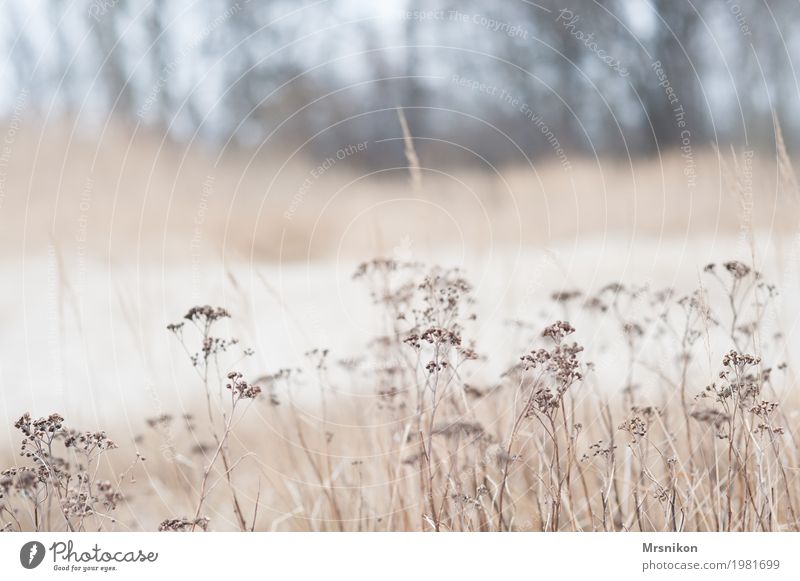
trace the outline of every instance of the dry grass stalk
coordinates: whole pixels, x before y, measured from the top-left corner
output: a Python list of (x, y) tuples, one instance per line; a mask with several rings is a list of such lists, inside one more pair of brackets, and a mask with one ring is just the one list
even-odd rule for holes
[[(521, 333), (521, 354), (495, 382), (483, 383), (473, 371), (482, 360), (471, 286), (459, 271), (382, 258), (361, 265), (354, 277), (367, 286), (386, 327), (357, 358), (335, 361), (325, 348), (309, 352), (311, 374), (286, 368), (260, 378), (263, 389), (229, 368), (253, 352), (215, 331), (231, 315), (224, 309), (197, 306), (169, 330), (178, 337), (199, 377), (205, 414), (163, 415), (147, 420), (148, 434), (137, 438), (137, 449), (148, 449), (150, 486), (170, 496), (169, 511), (150, 525), (166, 532), (223, 529), (505, 531), (526, 530), (761, 531), (798, 530), (798, 426), (788, 418), (798, 401), (787, 399), (792, 381), (779, 337), (766, 331), (765, 314), (777, 292), (761, 273), (739, 260), (705, 266), (703, 287), (688, 294), (611, 283), (593, 295), (572, 291), (553, 294), (553, 308), (586, 321), (612, 321), (617, 331), (609, 352), (579, 343), (581, 332), (563, 318), (532, 333), (538, 324), (514, 325)], [(140, 455), (117, 479), (102, 477), (101, 459), (117, 446), (101, 432), (74, 432), (55, 414), (41, 419), (19, 418), (24, 462), (0, 474), (0, 528), (7, 530), (105, 530), (119, 526), (111, 513), (121, 507), (133, 513), (148, 503), (148, 482), (136, 482), (141, 492), (123, 496), (121, 488), (141, 459)], [(617, 394), (599, 385), (592, 357), (615, 357), (621, 381)], [(320, 390), (318, 411), (299, 408), (292, 394), (313, 386)], [(719, 343), (728, 347), (713, 354), (715, 380), (703, 382), (703, 353)], [(267, 421), (259, 431), (247, 422), (246, 408), (255, 405)]]

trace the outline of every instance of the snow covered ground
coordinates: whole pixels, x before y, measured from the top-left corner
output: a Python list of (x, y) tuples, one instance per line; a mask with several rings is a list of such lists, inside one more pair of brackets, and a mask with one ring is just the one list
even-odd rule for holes
[[(107, 264), (97, 261), (67, 261), (55, 252), (0, 264), (0, 421), (7, 422), (28, 410), (36, 416), (56, 411), (81, 420), (82, 426), (107, 426), (111, 420), (141, 425), (141, 418), (191, 406), (197, 395), (197, 382), (184, 352), (164, 326), (179, 319), (194, 304), (224, 305), (233, 315), (230, 332), (257, 353), (242, 365), (252, 376), (303, 363), (303, 354), (313, 347), (330, 347), (337, 358), (357, 355), (377, 329), (377, 318), (365, 289), (351, 278), (358, 261), (274, 264)], [(492, 249), (482, 256), (451, 252), (406, 257), (423, 262), (462, 267), (476, 288), (480, 331), (479, 348), (490, 357), (481, 373), (494, 378), (510, 360), (504, 354), (516, 348), (504, 322), (510, 319), (535, 319), (548, 304), (547, 297), (554, 290), (577, 288), (590, 292), (612, 281), (674, 288), (687, 293), (697, 286), (702, 266), (711, 261), (748, 258), (748, 248), (736, 239), (655, 240), (583, 239), (574, 244), (550, 248)], [(778, 325), (796, 346), (800, 269), (796, 240), (761, 240), (758, 245), (761, 268), (780, 289)], [(592, 329), (580, 329), (584, 342), (603, 334), (602, 324)], [(617, 374), (613, 362), (605, 370), (601, 361), (598, 373)]]

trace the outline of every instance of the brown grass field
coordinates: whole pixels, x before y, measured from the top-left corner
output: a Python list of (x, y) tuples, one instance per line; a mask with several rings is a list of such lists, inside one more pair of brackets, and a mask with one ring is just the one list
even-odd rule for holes
[[(217, 162), (202, 151), (183, 151), (115, 130), (101, 138), (22, 135), (5, 186), (24, 195), (4, 197), (2, 240), (8, 272), (22, 272), (41, 255), (56, 256), (57, 273), (48, 284), (59, 298), (54, 320), (83, 309), (67, 290), (76, 259), (88, 270), (154, 264), (164, 272), (191, 261), (245, 287), (228, 265), (232, 260), (315, 269), (352, 264), (344, 292), (369, 324), (350, 337), (361, 349), (343, 353), (344, 329), (326, 328), (329, 345), (308, 344), (300, 362), (264, 358), (238, 330), (249, 325), (274, 336), (282, 330), (235, 301), (196, 297), (172, 288), (171, 305), (185, 297), (183, 312), (135, 299), (124, 308), (138, 345), (170, 344), (170, 367), (152, 369), (156, 390), (171, 379), (182, 386), (178, 399), (165, 396), (147, 413), (125, 412), (125, 421), (91, 411), (105, 381), (112, 385), (115, 362), (88, 355), (85, 364), (100, 387), (87, 396), (78, 385), (69, 410), (40, 401), (29, 416), (9, 398), (3, 409), (10, 422), (0, 478), (0, 530), (467, 531), (800, 531), (800, 402), (797, 395), (793, 230), (797, 216), (792, 172), (768, 154), (745, 159), (707, 151), (697, 158), (698, 184), (687, 191), (684, 161), (678, 155), (647, 162), (576, 160), (568, 174), (556, 164), (487, 172), (422, 173), (421, 186), (410, 187), (406, 168), (363, 178), (351, 166), (337, 166), (298, 199), (297, 193), (314, 163), (298, 161), (284, 168), (239, 151)], [(534, 272), (541, 286), (491, 299), (519, 316), (506, 317), (481, 302), (470, 272), (442, 262), (451, 250), (483, 257), (562, 244), (588, 251), (610, 236), (644, 248), (647, 240), (684, 248), (678, 255), (692, 275), (637, 281), (635, 269), (625, 270), (625, 280), (592, 280)], [(110, 341), (86, 318), (79, 340), (58, 331), (49, 336), (13, 318), (17, 288), (2, 307), (9, 322), (4, 339), (25, 345), (29, 368), (48, 365), (48, 341)], [(700, 242), (710, 238), (722, 258), (706, 265)], [(142, 333), (144, 316), (157, 322), (158, 331)], [(119, 278), (110, 292), (124, 294), (129, 281)], [(280, 296), (281, 310), (290, 312), (293, 296)], [(9, 361), (3, 361), (4, 390), (9, 389)]]

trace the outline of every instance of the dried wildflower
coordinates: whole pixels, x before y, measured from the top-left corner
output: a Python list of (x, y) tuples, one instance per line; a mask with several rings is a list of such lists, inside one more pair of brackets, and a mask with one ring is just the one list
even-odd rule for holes
[(457, 438), (463, 436), (477, 438), (485, 436), (485, 431), (482, 425), (476, 422), (454, 422), (446, 424), (440, 424), (434, 427), (433, 434), (440, 435), (449, 438)]
[(613, 445), (607, 445), (603, 443), (603, 440), (599, 440), (589, 446), (589, 454), (584, 455), (585, 460), (590, 457), (595, 457), (600, 456), (606, 458), (610, 457), (613, 453), (617, 446)]
[(208, 305), (203, 306), (197, 306), (193, 307), (184, 315), (184, 319), (203, 325), (207, 325), (221, 319), (230, 318), (230, 314), (226, 309), (219, 307), (212, 307)]
[(762, 434), (766, 434), (783, 435), (785, 432), (783, 427), (774, 427), (764, 423), (759, 423), (754, 429), (757, 433)]
[(629, 432), (633, 438), (634, 443), (643, 437), (648, 433), (650, 425), (655, 417), (660, 414), (660, 410), (652, 406), (646, 406), (642, 407), (634, 406), (631, 409), (633, 415), (619, 426), (618, 429)]
[(78, 432), (71, 429), (65, 437), (64, 442), (65, 447), (69, 448), (74, 447), (89, 455), (98, 450), (107, 450), (114, 449), (118, 447), (112, 440), (108, 439), (105, 432)]
[(584, 308), (590, 311), (596, 311), (601, 313), (605, 313), (609, 307), (600, 297), (590, 297), (584, 304)]
[[(20, 456), (30, 459), (34, 466), (21, 466), (0, 473), (0, 499), (15, 494), (19, 499), (30, 503), (33, 513), (38, 515), (38, 519), (45, 519), (51, 507), (57, 510), (69, 531), (84, 530), (84, 521), (97, 513), (101, 506), (103, 514), (116, 508), (122, 494), (107, 481), (95, 481), (101, 455), (117, 446), (103, 431), (81, 432), (65, 427), (63, 416), (56, 413), (34, 420), (28, 412), (15, 421), (15, 427), (21, 431), (24, 437), (20, 445)], [(43, 522), (37, 519), (37, 527)]]
[(767, 418), (778, 408), (779, 404), (775, 402), (762, 401), (757, 404), (750, 409), (751, 413), (763, 418)]
[(61, 508), (64, 515), (70, 519), (82, 519), (94, 513), (93, 506), (96, 499), (80, 488), (69, 488), (64, 496), (61, 500)]
[(432, 345), (452, 346), (456, 347), (461, 345), (461, 338), (457, 333), (449, 329), (438, 327), (427, 328), (421, 335), (420, 339)]
[(626, 291), (626, 289), (624, 285), (615, 281), (604, 286), (601, 290), (601, 292), (606, 293), (618, 294)]
[(469, 384), (465, 384), (463, 389), (465, 394), (469, 397), (475, 399), (479, 399), (485, 396), (485, 392)]
[(583, 378), (578, 357), (584, 348), (575, 343), (569, 344), (561, 342), (562, 338), (575, 330), (567, 324), (559, 322), (545, 330), (543, 334), (555, 339), (557, 343), (551, 350), (541, 349), (535, 350), (520, 358), (525, 371), (534, 369), (539, 371), (539, 375), (533, 386), (525, 416), (530, 418), (538, 411), (548, 416), (559, 407), (564, 396), (572, 385)]
[(35, 498), (39, 496), (39, 491), (46, 488), (46, 472), (41, 469), (35, 469), (23, 466), (9, 469), (0, 472), (0, 500), (7, 498), (14, 493), (30, 498)]
[[(238, 339), (217, 337), (212, 334), (212, 329), (216, 323), (231, 316), (225, 308), (206, 305), (192, 307), (184, 316), (184, 321), (168, 325), (167, 329), (173, 332), (186, 350), (194, 367), (201, 369), (201, 373), (206, 376), (212, 359), (214, 359), (219, 355), (226, 352), (239, 343)], [(185, 340), (183, 332), (186, 320), (192, 322), (199, 334), (199, 348), (196, 352), (191, 349)], [(244, 357), (253, 355), (253, 350), (245, 347), (241, 350)]]
[(567, 303), (579, 298), (584, 294), (579, 290), (567, 290), (565, 291), (561, 291), (555, 292), (551, 294), (551, 299), (556, 302), (563, 303)]
[(569, 335), (575, 332), (575, 330), (568, 322), (560, 321), (556, 321), (555, 323), (545, 328), (542, 334), (543, 337), (547, 337), (553, 340), (554, 342), (559, 343)]
[(196, 368), (207, 362), (211, 357), (227, 351), (233, 346), (238, 344), (238, 339), (234, 338), (228, 339), (210, 336), (206, 336), (202, 338), (201, 347), (201, 351), (191, 356), (192, 363)]
[(14, 426), (21, 431), (28, 438), (39, 438), (43, 437), (47, 434), (53, 435), (61, 431), (64, 419), (60, 414), (52, 414), (45, 418), (40, 418), (36, 420), (32, 420), (30, 413), (26, 413), (15, 422)]
[(727, 424), (730, 419), (729, 414), (713, 409), (700, 409), (702, 410), (697, 410), (691, 413), (691, 417), (699, 422), (709, 424), (718, 429)]
[(530, 352), (531, 353), (525, 355), (520, 358), (523, 363), (525, 370), (537, 369), (546, 363), (551, 358), (550, 352), (544, 349), (538, 349)]
[(629, 432), (634, 438), (634, 442), (639, 437), (643, 437), (647, 434), (648, 426), (644, 420), (638, 416), (634, 416), (619, 425), (618, 429)]
[(306, 357), (313, 361), (315, 368), (319, 370), (323, 370), (327, 369), (327, 364), (328, 358), (330, 354), (330, 350), (326, 348), (322, 349), (316, 348), (305, 353)]
[(165, 428), (169, 426), (172, 422), (174, 418), (171, 414), (163, 414), (156, 417), (146, 419), (146, 424), (151, 428)]
[(575, 343), (570, 344), (565, 344), (554, 347), (550, 354), (548, 365), (548, 369), (555, 379), (558, 385), (565, 389), (574, 382), (579, 381), (584, 377), (579, 370), (578, 354), (583, 351), (583, 347)]
[[(716, 321), (713, 319), (711, 310), (706, 293), (702, 290), (696, 290), (690, 295), (682, 297), (676, 302), (681, 306), (689, 317), (694, 316), (702, 323), (716, 324)], [(694, 331), (695, 335), (699, 336), (699, 331)]]
[(167, 325), (167, 330), (173, 333), (178, 334), (183, 330), (185, 323), (186, 322), (180, 322), (178, 323), (172, 323)]
[(668, 288), (663, 288), (655, 292), (653, 295), (654, 301), (650, 304), (654, 305), (663, 304), (668, 302), (675, 296), (676, 292), (674, 288), (666, 287)]
[(731, 349), (723, 358), (722, 361), (723, 366), (735, 368), (736, 369), (742, 371), (749, 366), (757, 365), (761, 361), (759, 357), (747, 354), (741, 354)]
[(254, 399), (260, 394), (262, 390), (260, 386), (250, 384), (244, 380), (242, 374), (234, 371), (229, 373), (227, 376), (230, 381), (227, 383), (226, 388), (232, 392), (233, 396), (236, 401), (243, 399)]
[(644, 336), (644, 330), (638, 323), (634, 322), (625, 322), (622, 329), (624, 334), (630, 338), (639, 337)]
[(739, 261), (730, 261), (723, 264), (724, 268), (736, 279), (740, 279), (744, 278), (752, 272), (751, 268), (745, 264)]
[(391, 272), (395, 271), (399, 268), (400, 264), (397, 260), (390, 258), (376, 258), (370, 261), (361, 263), (357, 268), (353, 275), (353, 279), (361, 278), (372, 272)]
[(640, 415), (648, 421), (648, 423), (652, 421), (655, 417), (661, 414), (661, 411), (657, 408), (653, 406), (633, 406), (631, 409), (633, 413)]
[(459, 354), (463, 360), (468, 361), (472, 361), (480, 359), (480, 357), (474, 349), (470, 347), (463, 347), (458, 350)]
[(161, 522), (158, 528), (158, 532), (187, 532), (193, 530), (198, 527), (204, 531), (208, 531), (209, 519), (205, 517), (200, 517), (196, 519), (179, 518), (177, 519), (168, 519)]
[(712, 386), (719, 400), (723, 401), (733, 397), (742, 407), (755, 399), (761, 393), (761, 387), (764, 377), (763, 373), (757, 374), (753, 373), (752, 368), (760, 363), (760, 358), (752, 355), (739, 353), (731, 349), (722, 359), (723, 369), (718, 376), (721, 381)]
[(425, 366), (426, 371), (430, 374), (440, 372), (446, 369), (448, 365), (446, 360), (439, 361), (431, 360)]
[(116, 489), (114, 487), (111, 481), (105, 480), (96, 483), (96, 497), (103, 505), (108, 510), (114, 510), (123, 499), (123, 495)]
[(418, 333), (412, 333), (403, 339), (403, 343), (417, 350), (421, 348), (421, 339)]

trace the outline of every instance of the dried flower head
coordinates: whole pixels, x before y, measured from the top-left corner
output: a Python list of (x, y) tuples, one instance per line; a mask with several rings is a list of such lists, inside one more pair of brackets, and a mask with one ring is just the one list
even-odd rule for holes
[(158, 532), (186, 532), (199, 528), (204, 531), (208, 531), (209, 519), (205, 517), (200, 517), (195, 519), (180, 518), (174, 519), (168, 519), (161, 522), (158, 528)]
[(203, 306), (197, 306), (193, 307), (184, 315), (184, 319), (203, 325), (212, 323), (218, 320), (231, 317), (227, 310), (221, 307), (212, 307), (208, 305)]
[(739, 279), (745, 278), (747, 276), (752, 272), (751, 268), (745, 264), (739, 261), (731, 261), (723, 263), (723, 265), (727, 272), (731, 274), (734, 278)]
[(575, 332), (575, 330), (568, 322), (562, 321), (556, 321), (555, 323), (545, 328), (541, 336), (552, 339), (554, 342), (559, 343), (566, 337)]
[(245, 381), (241, 373), (233, 371), (228, 374), (227, 376), (230, 381), (226, 384), (227, 389), (231, 391), (235, 400), (246, 399), (254, 399), (260, 394), (262, 390), (260, 386), (256, 385), (252, 385)]

